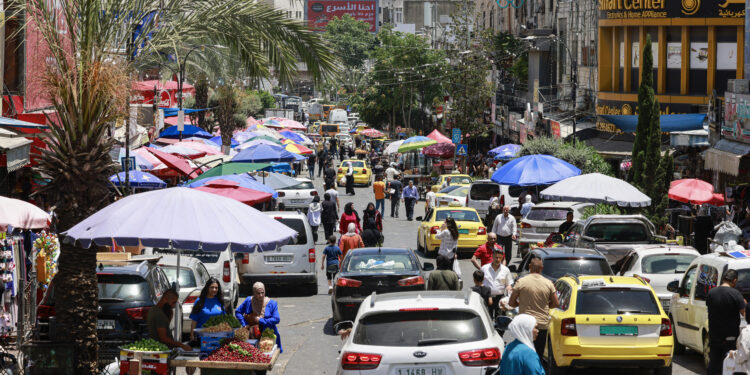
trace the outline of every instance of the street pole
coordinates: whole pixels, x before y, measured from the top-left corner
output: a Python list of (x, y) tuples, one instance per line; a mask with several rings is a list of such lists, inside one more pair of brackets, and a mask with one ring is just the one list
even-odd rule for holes
[(573, 119), (572, 121), (573, 129), (572, 138), (575, 146), (577, 140), (576, 129), (576, 111), (577, 107), (576, 104), (577, 82), (577, 62), (574, 60), (572, 60), (572, 69), (573, 67), (572, 76), (572, 89)]

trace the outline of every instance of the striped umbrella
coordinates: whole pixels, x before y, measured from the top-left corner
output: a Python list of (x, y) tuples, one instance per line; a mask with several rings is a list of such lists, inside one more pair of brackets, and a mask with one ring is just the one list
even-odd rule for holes
[(292, 143), (288, 143), (285, 147), (287, 151), (301, 155), (309, 155), (314, 153), (314, 151), (304, 146), (298, 144)]
[(415, 136), (407, 139), (400, 145), (397, 152), (405, 152), (420, 149), (437, 143), (436, 141), (430, 138), (423, 136)]
[(366, 129), (359, 133), (361, 134), (371, 138), (379, 138), (383, 136), (384, 134), (376, 129), (371, 128), (367, 129)]

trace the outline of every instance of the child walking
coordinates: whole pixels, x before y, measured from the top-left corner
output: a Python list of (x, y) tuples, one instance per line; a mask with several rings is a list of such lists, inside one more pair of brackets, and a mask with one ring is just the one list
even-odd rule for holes
[(327, 240), (327, 245), (323, 251), (323, 260), (321, 263), (321, 271), (325, 267), (328, 286), (328, 294), (332, 294), (332, 279), (339, 269), (342, 258), (342, 253), (340, 249), (336, 244), (337, 240), (335, 235), (330, 235)]

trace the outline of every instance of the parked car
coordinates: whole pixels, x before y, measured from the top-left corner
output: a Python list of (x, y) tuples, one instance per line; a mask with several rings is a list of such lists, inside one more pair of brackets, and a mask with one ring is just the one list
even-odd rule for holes
[(672, 293), (667, 290), (667, 283), (680, 279), (693, 260), (701, 254), (695, 248), (687, 246), (669, 245), (656, 245), (632, 250), (613, 267), (617, 275), (628, 276), (638, 275), (644, 278), (656, 292), (664, 310), (669, 313)]
[(455, 220), (459, 231), (458, 247), (457, 252), (459, 255), (466, 254), (473, 254), (477, 247), (485, 243), (487, 236), (487, 230), (475, 209), (453, 204), (455, 205), (444, 207), (438, 207), (429, 210), (424, 217), (419, 216), (415, 219), (420, 222), (417, 233), (417, 249), (422, 252), (428, 257), (436, 257), (440, 246), (441, 240), (436, 238), (441, 226), (444, 222), (446, 218), (451, 217)]
[(528, 189), (526, 187), (502, 185), (490, 180), (478, 180), (471, 183), (469, 193), (466, 198), (466, 206), (476, 209), (483, 218), (487, 214), (489, 207), (489, 202), (491, 198), (495, 193), (499, 192), (499, 202), (501, 206), (510, 206), (513, 210), (517, 210), (519, 195)]
[(341, 161), (337, 170), (337, 181), (341, 180), (345, 175), (347, 171), (347, 163), (351, 163), (353, 170), (354, 184), (364, 185), (369, 186), (372, 184), (373, 175), (372, 174), (372, 170), (368, 167), (366, 162), (362, 160), (348, 159)]
[(180, 256), (179, 266), (180, 264), (179, 277), (177, 270), (177, 256), (173, 255), (164, 255), (159, 261), (159, 266), (162, 268), (170, 283), (179, 283), (179, 302), (182, 306), (183, 319), (182, 330), (183, 335), (191, 333), (191, 321), (189, 317), (192, 311), (192, 307), (199, 296), (204, 286), (211, 276), (199, 259), (188, 256)]
[[(109, 364), (119, 357), (120, 349), (122, 345), (148, 337), (148, 329), (146, 321), (148, 310), (155, 305), (164, 292), (171, 286), (163, 270), (156, 264), (158, 257), (137, 256), (132, 260), (113, 263), (105, 262), (96, 269), (98, 290), (97, 338), (99, 342), (99, 364)], [(56, 340), (55, 307), (55, 285), (51, 283), (37, 309), (37, 322), (41, 338)], [(171, 324), (173, 337), (180, 337), (178, 333), (182, 331), (182, 320), (178, 319)], [(181, 307), (178, 303), (175, 313), (178, 317), (182, 315)]]
[(335, 137), (338, 141), (339, 142), (339, 146), (343, 146), (346, 145), (352, 147), (353, 145), (353, 141), (351, 135), (348, 134), (348, 127), (342, 124), (339, 124), (340, 132), (340, 133), (335, 135)]
[(401, 248), (361, 248), (348, 251), (334, 280), (331, 301), (334, 322), (354, 319), (361, 303), (368, 296), (373, 293), (382, 294), (392, 292), (419, 290), (426, 290), (427, 272), (435, 268), (430, 262), (422, 264), (417, 256), (411, 249)]
[(489, 367), (495, 367), (499, 364), (504, 345), (502, 337), (495, 331), (493, 323), (479, 294), (470, 292), (426, 291), (414, 291), (383, 294), (373, 294), (365, 298), (357, 314), (351, 333), (342, 345), (337, 374), (346, 375), (372, 374), (376, 375), (415, 374), (485, 374)]
[(295, 179), (300, 182), (299, 184), (281, 189), (277, 190), (279, 202), (283, 202), (287, 209), (291, 209), (293, 210), (298, 209), (307, 212), (309, 205), (318, 194), (318, 193), (310, 179), (299, 177)]
[[(238, 266), (235, 259), (242, 256), (239, 254), (235, 255), (228, 246), (224, 251), (218, 252), (209, 252), (190, 250), (179, 250), (182, 255), (191, 256), (200, 260), (208, 272), (210, 276), (219, 280), (221, 285), (224, 301), (226, 306), (234, 308), (238, 306), (239, 298), (239, 288), (240, 282)], [(167, 255), (173, 255), (177, 253), (177, 249), (147, 248), (144, 250), (144, 254)]]
[(249, 287), (255, 282), (259, 281), (264, 283), (268, 292), (272, 287), (289, 286), (297, 288), (306, 294), (312, 295), (317, 294), (318, 289), (317, 282), (316, 252), (311, 229), (305, 214), (291, 211), (272, 211), (264, 213), (297, 232), (297, 237), (293, 241), (274, 250), (260, 253), (244, 254), (238, 264), (242, 283)]
[(518, 267), (511, 265), (509, 267), (512, 272), (518, 272), (518, 279), (529, 273), (529, 264), (532, 257), (538, 257), (542, 259), (543, 265), (542, 275), (553, 282), (567, 274), (582, 275), (614, 275), (605, 257), (600, 253), (593, 249), (580, 249), (561, 247), (554, 248), (538, 248), (530, 250), (528, 254), (524, 257)]
[(449, 176), (451, 178), (450, 185), (468, 186), (472, 183), (473, 179), (469, 175), (463, 174), (442, 174), (438, 178), (435, 184), (431, 186), (436, 186), (440, 189), (446, 181)]
[(521, 220), (519, 226), (519, 249), (524, 253), (528, 248), (546, 240), (551, 233), (558, 232), (559, 227), (566, 219), (568, 213), (572, 211), (574, 222), (580, 220), (583, 214), (583, 210), (594, 205), (590, 203), (572, 202), (544, 202), (538, 204), (533, 207), (526, 217)]
[(436, 198), (438, 203), (436, 204), (439, 206), (448, 206), (452, 204), (462, 206), (464, 206), (466, 201), (466, 197), (469, 191), (469, 186), (462, 186), (457, 189), (453, 190), (446, 194), (440, 196)]
[(705, 367), (708, 366), (709, 357), (708, 336), (709, 338), (708, 315), (705, 300), (710, 289), (720, 285), (720, 281), (727, 270), (732, 269), (738, 271), (738, 281), (735, 288), (739, 290), (745, 299), (750, 299), (750, 258), (742, 258), (738, 259), (725, 253), (710, 253), (695, 257), (680, 280), (668, 283), (667, 288), (672, 294), (670, 313), (670, 317), (675, 328), (675, 354), (683, 353), (686, 347), (703, 354)]
[(344, 109), (337, 108), (330, 111), (328, 122), (331, 123), (340, 123), (349, 125), (348, 124), (348, 115), (346, 110)]
[(547, 374), (556, 375), (563, 373), (566, 369), (576, 367), (645, 368), (652, 368), (657, 375), (667, 375), (672, 373), (673, 328), (670, 320), (658, 302), (655, 292), (647, 282), (639, 277), (607, 276), (580, 276), (571, 275), (560, 278), (555, 284), (560, 306), (550, 310), (550, 319), (546, 349)]

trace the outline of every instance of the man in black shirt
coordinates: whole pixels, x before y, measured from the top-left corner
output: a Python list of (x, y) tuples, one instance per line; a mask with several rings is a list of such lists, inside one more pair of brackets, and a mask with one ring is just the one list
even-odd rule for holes
[(334, 170), (333, 165), (331, 161), (328, 161), (328, 163), (327, 167), (324, 172), (324, 178), (325, 184), (332, 187), (335, 186), (335, 182), (337, 174), (335, 168)]
[[(475, 270), (472, 275), (473, 275), (474, 285), (471, 290), (479, 294), (484, 302), (486, 307), (489, 309), (493, 304), (490, 288), (483, 284), (484, 279), (484, 275), (483, 271), (479, 270)], [(496, 311), (491, 311), (492, 316), (494, 317)]]
[(566, 221), (559, 226), (558, 231), (559, 233), (564, 234), (573, 226), (574, 222), (573, 223), (573, 218), (574, 216), (572, 211), (568, 211), (566, 217)]
[(729, 351), (736, 349), (736, 340), (739, 335), (740, 328), (740, 315), (744, 316), (746, 303), (741, 293), (735, 288), (738, 277), (737, 271), (730, 269), (724, 273), (721, 285), (710, 290), (707, 295), (706, 303), (708, 315), (710, 355), (708, 373), (709, 375), (722, 374), (722, 366), (724, 358)]

